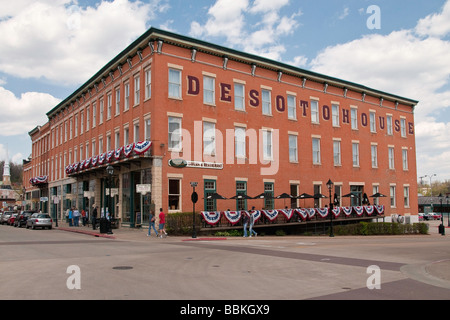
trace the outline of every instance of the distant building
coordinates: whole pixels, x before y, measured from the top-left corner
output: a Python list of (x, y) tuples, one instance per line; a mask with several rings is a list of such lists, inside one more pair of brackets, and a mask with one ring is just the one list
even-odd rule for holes
[[(168, 213), (192, 211), (190, 182), (198, 182), (197, 191), (199, 195), (197, 210), (245, 210), (254, 206), (267, 209), (303, 206), (325, 207), (329, 199), (298, 200), (250, 199), (223, 200), (207, 199), (207, 195), (215, 192), (229, 198), (239, 194), (253, 197), (262, 193), (274, 196), (284, 193), (297, 196), (303, 193), (329, 195), (326, 183), (330, 179), (335, 183), (332, 193), (337, 195), (340, 206), (360, 206), (364, 195), (373, 203), (385, 205), (385, 215), (398, 214), (417, 218), (417, 186), (414, 111), (417, 101), (377, 90), (358, 84), (305, 70), (275, 61), (158, 29), (151, 28), (119, 54), (78, 89), (47, 113), (48, 122), (30, 131), (32, 146), (31, 162), (24, 166), (24, 183), (27, 187), (27, 199), (54, 215), (60, 215), (71, 205), (91, 210), (93, 206), (105, 207), (124, 224), (134, 226), (138, 221), (146, 222), (148, 211), (161, 208)], [(111, 183), (106, 170), (109, 165), (115, 169)], [(378, 192), (387, 197), (369, 198)], [(356, 198), (342, 197), (352, 191)], [(110, 186), (113, 198), (108, 197)]]

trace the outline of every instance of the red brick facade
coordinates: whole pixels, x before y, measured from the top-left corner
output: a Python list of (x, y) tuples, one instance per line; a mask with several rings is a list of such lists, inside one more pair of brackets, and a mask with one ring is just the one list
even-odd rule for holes
[[(136, 217), (133, 212), (145, 212), (151, 203), (170, 212), (192, 211), (190, 182), (198, 182), (199, 203), (196, 210), (236, 210), (238, 205), (248, 208), (254, 207), (314, 206), (314, 200), (248, 200), (239, 202), (231, 200), (205, 201), (205, 192), (216, 192), (229, 198), (240, 192), (253, 197), (266, 191), (276, 196), (280, 194), (322, 193), (328, 195), (326, 183), (330, 178), (336, 186), (332, 193), (341, 196), (352, 191), (361, 197), (379, 192), (388, 197), (378, 199), (386, 208), (386, 214), (417, 215), (416, 156), (414, 129), (414, 101), (355, 84), (156, 29), (150, 29), (63, 102), (48, 113), (49, 122), (29, 133), (33, 141), (32, 161), (25, 170), (24, 179), (28, 192), (37, 187), (29, 184), (30, 177), (48, 176), (48, 181), (37, 186), (48, 192), (50, 210), (61, 212), (73, 200), (80, 206), (101, 204), (107, 162), (81, 170), (65, 167), (132, 143), (147, 140), (153, 142), (150, 151), (142, 155), (132, 152), (131, 156), (108, 162), (115, 167), (115, 215), (133, 224)], [(151, 184), (151, 194), (136, 196), (135, 184)], [(183, 159), (191, 161), (187, 167), (179, 168), (168, 165), (170, 159)], [(54, 195), (60, 195), (61, 206), (55, 207), (52, 201)], [(339, 197), (343, 206), (351, 206), (350, 199)], [(324, 206), (329, 200), (316, 201), (315, 205)], [(72, 187), (64, 191), (69, 183)]]

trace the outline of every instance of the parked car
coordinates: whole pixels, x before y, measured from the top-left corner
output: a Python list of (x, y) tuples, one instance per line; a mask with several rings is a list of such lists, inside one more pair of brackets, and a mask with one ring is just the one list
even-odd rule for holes
[(26, 225), (26, 221), (31, 217), (31, 215), (36, 212), (31, 210), (25, 210), (27, 211), (22, 211), (16, 218), (14, 222), (14, 226), (19, 228)]
[(0, 223), (3, 225), (4, 224), (8, 222), (8, 220), (11, 216), (11, 215), (15, 213), (14, 211), (5, 211), (2, 216), (1, 219)]
[(441, 218), (441, 214), (433, 212), (429, 212), (431, 213), (428, 213), (429, 217), (429, 220), (440, 220)]
[(43, 213), (33, 213), (30, 218), (27, 219), (26, 226), (27, 230), (30, 226), (33, 229), (39, 227), (43, 229), (46, 228), (52, 229), (52, 220), (50, 216), (50, 215)]
[(18, 214), (16, 213), (12, 213), (14, 214), (11, 214), (7, 221), (7, 224), (11, 226), (14, 225), (14, 222)]

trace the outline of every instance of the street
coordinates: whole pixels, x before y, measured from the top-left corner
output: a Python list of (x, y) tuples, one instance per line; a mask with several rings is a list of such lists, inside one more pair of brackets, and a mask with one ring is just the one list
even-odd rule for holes
[(0, 225), (0, 299), (24, 299), (67, 300), (86, 299), (90, 300), (133, 299), (158, 300), (253, 300), (354, 299), (359, 300), (390, 299), (433, 300), (450, 298), (450, 235), (443, 236), (437, 235), (433, 227), (433, 234), (417, 236), (339, 237), (269, 237), (196, 240), (185, 237), (169, 237), (162, 239), (146, 236), (146, 230), (119, 231), (115, 240), (58, 230), (31, 230)]

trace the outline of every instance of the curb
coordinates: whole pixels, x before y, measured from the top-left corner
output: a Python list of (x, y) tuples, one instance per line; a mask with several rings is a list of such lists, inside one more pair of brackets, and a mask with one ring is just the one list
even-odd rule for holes
[(185, 239), (181, 241), (210, 241), (227, 240), (227, 238), (193, 238), (191, 239)]
[(91, 232), (83, 230), (79, 230), (70, 228), (59, 227), (54, 229), (71, 232), (83, 234), (99, 237), (111, 239), (116, 239), (116, 237), (111, 235), (103, 234), (95, 232)]

